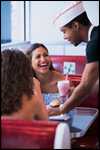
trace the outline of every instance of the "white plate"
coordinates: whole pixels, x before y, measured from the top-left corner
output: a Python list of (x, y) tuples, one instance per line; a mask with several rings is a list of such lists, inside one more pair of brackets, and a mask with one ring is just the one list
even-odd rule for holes
[(62, 115), (51, 116), (50, 115), (49, 120), (63, 120), (61, 121), (66, 120), (67, 120), (71, 117), (69, 115), (65, 114), (60, 114)]

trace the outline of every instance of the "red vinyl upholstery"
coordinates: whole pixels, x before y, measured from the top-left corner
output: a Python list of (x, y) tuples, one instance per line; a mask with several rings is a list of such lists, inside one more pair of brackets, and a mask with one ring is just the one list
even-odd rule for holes
[(2, 135), (1, 144), (2, 148), (27, 148), (31, 149), (32, 148), (37, 149), (44, 148), (53, 148), (53, 144), (54, 140), (55, 130), (58, 124), (58, 122), (42, 121), (36, 121), (30, 122), (18, 120), (8, 120), (2, 119), (1, 125), (2, 131)]
[(75, 87), (80, 83), (81, 78), (81, 74), (76, 74), (74, 75), (70, 74), (69, 76), (68, 74), (68, 78), (72, 83)]
[(82, 74), (84, 67), (86, 63), (86, 57), (84, 56), (68, 56), (58, 55), (60, 56), (56, 55), (51, 55), (53, 56), (50, 56), (53, 63), (54, 68), (61, 72), (62, 74), (63, 72), (64, 61), (65, 62), (75, 62), (76, 64), (76, 74)]
[[(27, 149), (43, 149), (64, 148), (70, 148), (71, 143), (70, 142), (70, 134), (69, 125), (68, 127), (67, 123), (62, 123), (55, 121), (35, 121), (37, 120), (32, 121), (16, 120), (10, 120), (3, 118), (1, 120), (1, 135), (2, 133), (1, 140), (1, 148), (18, 149), (18, 148)], [(60, 133), (61, 131), (61, 135)]]
[[(99, 94), (98, 87), (95, 86), (92, 91), (90, 94), (89, 92), (89, 94), (80, 105), (80, 106), (87, 107), (93, 107), (98, 108)], [(74, 85), (75, 86), (76, 86), (80, 83), (81, 77), (81, 75), (77, 75), (79, 74), (75, 75), (68, 75), (68, 80), (69, 78), (70, 82), (71, 80)]]

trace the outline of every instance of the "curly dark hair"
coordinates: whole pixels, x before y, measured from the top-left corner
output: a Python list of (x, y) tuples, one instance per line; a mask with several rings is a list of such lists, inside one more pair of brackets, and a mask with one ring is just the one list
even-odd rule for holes
[(1, 106), (1, 111), (2, 115), (6, 114), (9, 115), (13, 113), (13, 112), (17, 112), (22, 107), (22, 103), (21, 99), (23, 95), (24, 94), (28, 96), (29, 98), (30, 99), (33, 94), (33, 86), (34, 88), (33, 81), (32, 68), (29, 60), (25, 55), (24, 53), (17, 49), (5, 49), (5, 50), (1, 52), (1, 87), (1, 99), (2, 97)]
[[(33, 43), (35, 44), (31, 44), (31, 45), (28, 50), (27, 49), (26, 55), (30, 60), (31, 62), (32, 60), (32, 52), (36, 49), (40, 47), (43, 47), (48, 53), (48, 50), (46, 46), (40, 43)], [(52, 61), (49, 69), (51, 70), (55, 70), (52, 64)], [(33, 73), (35, 77), (35, 73), (33, 69)]]

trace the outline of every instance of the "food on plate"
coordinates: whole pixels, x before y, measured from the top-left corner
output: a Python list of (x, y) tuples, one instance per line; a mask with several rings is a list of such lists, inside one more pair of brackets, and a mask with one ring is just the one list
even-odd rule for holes
[(52, 107), (59, 107), (60, 105), (60, 101), (58, 99), (56, 99), (54, 100), (50, 103), (51, 108)]

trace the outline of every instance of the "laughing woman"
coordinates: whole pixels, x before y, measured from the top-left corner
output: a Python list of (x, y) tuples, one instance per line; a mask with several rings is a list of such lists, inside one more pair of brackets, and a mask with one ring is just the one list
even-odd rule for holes
[(59, 97), (57, 85), (57, 82), (60, 80), (64, 80), (65, 78), (65, 76), (59, 72), (54, 69), (52, 65), (52, 62), (48, 53), (48, 49), (43, 44), (39, 43), (34, 43), (34, 45), (33, 43), (29, 49), (26, 54), (29, 58), (31, 61), (33, 69), (33, 75), (34, 73), (36, 77), (40, 82), (41, 89), (44, 97), (45, 103), (45, 104), (49, 104), (52, 100), (57, 98), (58, 97)]

